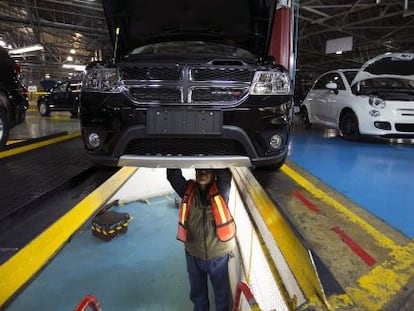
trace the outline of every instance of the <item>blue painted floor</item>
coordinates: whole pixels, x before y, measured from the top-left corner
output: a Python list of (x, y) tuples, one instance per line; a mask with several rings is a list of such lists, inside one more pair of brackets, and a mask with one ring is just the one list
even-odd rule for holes
[[(90, 223), (86, 225), (39, 275), (13, 302), (6, 310), (10, 311), (43, 310), (71, 311), (86, 294), (96, 295), (104, 311), (143, 310), (192, 310), (192, 305), (188, 297), (189, 289), (185, 264), (183, 245), (175, 239), (176, 233), (177, 207), (176, 209), (173, 195), (150, 199), (149, 203), (136, 202), (112, 209), (130, 213), (134, 219), (129, 223), (128, 232), (107, 243), (91, 235)], [(410, 238), (414, 238), (414, 206), (411, 199), (414, 192), (414, 145), (392, 145), (380, 143), (360, 142), (350, 142), (337, 137), (326, 138), (323, 130), (315, 129), (304, 131), (295, 129), (289, 159), (360, 206), (380, 218)]]
[(9, 311), (49, 310), (72, 311), (85, 295), (92, 294), (96, 296), (104, 311), (159, 310), (171, 311), (176, 310), (192, 310), (192, 305), (188, 297), (189, 291), (183, 244), (176, 240), (176, 222), (178, 210), (175, 206), (174, 195), (152, 198), (148, 204), (137, 202), (128, 204), (122, 207), (115, 207), (110, 210), (128, 212), (133, 218), (129, 225), (127, 233), (119, 236), (108, 242), (102, 241), (91, 234), (90, 224), (86, 225), (64, 248), (55, 258), (7, 309)]
[(311, 130), (295, 130), (293, 137), (289, 159), (302, 168), (348, 198), (356, 204), (365, 209), (410, 238), (414, 238), (414, 205), (412, 200), (414, 193), (414, 145), (406, 144), (387, 144), (379, 142), (351, 142), (338, 137), (325, 137), (326, 130), (312, 128)]

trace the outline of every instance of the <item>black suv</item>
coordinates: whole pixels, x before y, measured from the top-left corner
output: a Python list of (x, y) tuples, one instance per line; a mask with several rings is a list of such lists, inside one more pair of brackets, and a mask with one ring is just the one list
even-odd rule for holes
[(142, 1), (114, 1), (104, 0), (103, 4), (114, 47), (114, 61), (88, 64), (81, 93), (81, 122), (83, 138), (86, 148), (96, 163), (107, 165), (154, 167), (194, 167), (265, 166), (277, 168), (283, 164), (287, 155), (291, 132), (292, 100), (291, 82), (288, 72), (267, 55), (276, 1), (237, 0), (208, 0), (188, 1), (184, 4), (168, 1), (163, 2), (163, 8), (159, 7), (160, 2)]
[(43, 116), (49, 116), (52, 111), (69, 111), (72, 116), (77, 116), (79, 109), (79, 102), (80, 92), (82, 81), (74, 79), (58, 83), (50, 90), (50, 93), (39, 97), (38, 102), (38, 109), (42, 117)]
[(24, 89), (18, 79), (16, 69), (16, 65), (12, 59), (11, 59), (6, 50), (0, 47), (0, 150), (4, 148), (8, 139), (9, 135), (11, 129), (25, 120), (26, 112), (29, 106), (27, 96), (24, 92)]

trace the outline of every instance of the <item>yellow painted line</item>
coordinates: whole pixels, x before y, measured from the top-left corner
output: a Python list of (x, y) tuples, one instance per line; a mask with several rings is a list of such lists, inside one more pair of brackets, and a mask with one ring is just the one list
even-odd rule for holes
[(282, 171), (302, 187), (310, 193), (316, 198), (320, 199), (333, 207), (346, 216), (352, 222), (359, 225), (361, 227), (370, 235), (374, 238), (379, 245), (385, 247), (392, 249), (392, 250), (397, 248), (397, 245), (392, 240), (387, 237), (381, 232), (359, 217), (352, 212), (345, 206), (334, 199), (321, 190), (314, 186), (311, 182), (289, 167), (288, 165), (284, 164), (281, 168)]
[[(42, 117), (39, 112), (39, 114), (35, 114), (27, 115), (26, 117), (27, 121), (29, 119), (33, 119), (38, 120), (39, 118), (42, 119), (47, 120), (62, 121), (70, 121), (75, 120), (68, 114), (54, 114), (54, 112), (51, 112), (51, 115), (50, 115), (46, 117)], [(37, 112), (35, 109), (34, 111), (29, 109), (28, 111), (31, 112)]]
[(399, 246), (375, 228), (349, 210), (343, 205), (313, 185), (305, 178), (285, 164), (281, 169), (282, 171), (315, 197), (324, 201), (348, 217), (349, 220), (359, 225), (369, 234), (375, 239), (378, 244), (391, 250), (390, 256), (392, 259), (383, 262), (372, 269), (358, 280), (358, 288), (349, 287), (345, 290), (358, 305), (372, 311), (380, 310), (396, 295), (400, 292), (414, 274), (414, 241), (405, 246)]
[(414, 274), (414, 242), (411, 242), (408, 246), (400, 247), (392, 251), (391, 256), (393, 259), (386, 261), (375, 267), (366, 275), (361, 277), (358, 281), (359, 288), (346, 287), (346, 291), (360, 306), (364, 306), (368, 310), (379, 311), (399, 292), (403, 290), (403, 288)]
[(9, 145), (10, 145), (24, 141), (24, 140), (19, 139), (21, 140), (16, 139), (14, 140), (8, 140), (6, 144)]
[(52, 114), (49, 116), (45, 118), (47, 118), (53, 120), (73, 120), (73, 117), (72, 119), (71, 115), (54, 114), (53, 115), (53, 111)]
[(279, 211), (272, 201), (257, 181), (248, 170), (243, 171), (237, 167), (234, 171), (237, 171), (241, 179), (242, 185), (245, 189), (240, 190), (247, 191), (260, 215), (268, 228), (296, 278), (298, 283), (306, 298), (310, 301), (319, 300), (329, 307), (329, 303), (321, 287), (319, 280), (309, 256), (308, 252)]
[(90, 218), (91, 218), (104, 203), (136, 172), (137, 168), (124, 167), (111, 177), (103, 184), (90, 194), (83, 200), (35, 239), (6, 262), (0, 266), (0, 308), (46, 264), (50, 261), (51, 258), (58, 253), (58, 252), (73, 234), (77, 230)]
[(51, 144), (60, 142), (79, 137), (82, 136), (80, 132), (70, 134), (66, 135), (57, 137), (42, 141), (27, 145), (0, 152), (0, 159), (5, 158), (11, 156), (29, 151), (43, 147)]

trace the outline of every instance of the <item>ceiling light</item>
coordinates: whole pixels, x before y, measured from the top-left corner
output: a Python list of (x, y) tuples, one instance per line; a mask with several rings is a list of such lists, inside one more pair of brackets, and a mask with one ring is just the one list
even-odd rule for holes
[(84, 65), (67, 64), (63, 64), (62, 68), (69, 69), (73, 69), (77, 71), (84, 71), (86, 66)]
[(67, 56), (67, 61), (73, 61), (73, 57), (71, 56)]
[(76, 50), (74, 49), (70, 49), (70, 53), (72, 54), (76, 54)]
[(43, 46), (39, 44), (36, 44), (36, 45), (24, 47), (24, 48), (13, 49), (8, 52), (11, 54), (19, 54), (29, 52), (41, 50), (43, 50)]
[(343, 51), (336, 51), (335, 53), (338, 55), (342, 55), (343, 53)]

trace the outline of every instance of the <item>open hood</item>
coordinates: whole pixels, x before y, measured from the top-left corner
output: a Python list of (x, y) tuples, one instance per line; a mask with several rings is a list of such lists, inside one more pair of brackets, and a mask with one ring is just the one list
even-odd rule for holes
[(359, 71), (350, 85), (353, 85), (363, 80), (380, 77), (395, 77), (408, 79), (414, 81), (414, 53), (387, 53), (376, 57), (371, 59), (364, 64)]
[[(125, 0), (121, 1), (103, 0), (103, 6), (111, 38), (114, 46), (116, 45), (117, 57), (123, 56), (133, 49), (147, 44), (167, 41), (184, 40), (210, 41), (230, 44), (247, 50), (258, 56), (267, 56), (273, 19), (277, 0), (185, 0), (176, 1), (166, 0), (161, 1), (141, 0)], [(118, 41), (116, 34), (116, 28), (119, 28)]]

